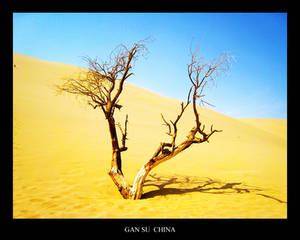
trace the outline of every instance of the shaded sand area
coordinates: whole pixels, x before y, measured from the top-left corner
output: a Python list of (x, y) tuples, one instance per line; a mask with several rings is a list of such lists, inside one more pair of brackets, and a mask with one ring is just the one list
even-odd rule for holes
[[(213, 123), (215, 128), (224, 130), (212, 136), (209, 143), (194, 145), (174, 158), (160, 165), (151, 172), (145, 183), (143, 200), (123, 200), (117, 189), (107, 174), (110, 166), (111, 150), (108, 128), (102, 113), (98, 109), (94, 110), (83, 101), (70, 95), (57, 95), (51, 85), (61, 82), (61, 78), (78, 74), (80, 68), (70, 65), (45, 61), (14, 53), (13, 60), (13, 218), (20, 218), (287, 218), (287, 121), (271, 119), (236, 119), (205, 108), (200, 109), (201, 121), (208, 126)], [(115, 111), (116, 119), (123, 124), (126, 112), (129, 116), (128, 131), (128, 149), (123, 155), (123, 172), (131, 184), (137, 172), (150, 157), (162, 141), (167, 141), (166, 127), (162, 125), (160, 113), (164, 113), (165, 119), (174, 119), (180, 108), (180, 101), (163, 97), (127, 83), (120, 101), (123, 106), (122, 111)], [(192, 109), (188, 108), (179, 125), (178, 142), (184, 139), (194, 122)]]

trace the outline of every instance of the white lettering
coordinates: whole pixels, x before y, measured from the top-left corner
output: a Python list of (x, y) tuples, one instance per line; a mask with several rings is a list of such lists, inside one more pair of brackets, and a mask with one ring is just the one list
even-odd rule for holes
[(129, 233), (136, 232), (140, 232), (140, 228), (138, 227), (126, 227), (125, 226), (124, 231)]
[(175, 228), (173, 227), (155, 227), (154, 226), (153, 231), (158, 233), (159, 232), (165, 232), (163, 233), (168, 232), (175, 232)]

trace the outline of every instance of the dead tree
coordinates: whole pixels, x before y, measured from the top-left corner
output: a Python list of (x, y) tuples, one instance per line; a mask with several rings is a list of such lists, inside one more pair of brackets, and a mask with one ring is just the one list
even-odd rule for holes
[[(112, 155), (111, 166), (109, 174), (124, 199), (140, 199), (142, 195), (143, 187), (146, 178), (150, 171), (160, 164), (174, 157), (194, 144), (207, 142), (214, 133), (222, 131), (214, 129), (212, 125), (209, 131), (205, 131), (205, 126), (200, 121), (197, 105), (197, 100), (204, 104), (203, 95), (203, 91), (210, 81), (214, 81), (218, 73), (226, 71), (228, 69), (230, 57), (226, 54), (224, 54), (210, 62), (203, 63), (201, 58), (198, 58), (198, 51), (194, 51), (192, 55), (190, 64), (188, 64), (188, 76), (191, 83), (186, 102), (181, 102), (180, 111), (176, 119), (167, 121), (161, 113), (162, 121), (167, 127), (168, 131), (167, 133), (171, 138), (170, 142), (161, 142), (151, 158), (142, 166), (135, 179), (133, 185), (129, 185), (124, 176), (122, 169), (122, 162), (121, 155), (126, 149), (128, 116), (127, 114), (123, 129), (120, 123), (116, 123), (114, 116), (114, 112), (116, 108), (120, 110), (122, 106), (119, 103), (119, 97), (123, 90), (124, 82), (133, 74), (132, 71), (133, 64), (136, 59), (148, 51), (144, 40), (135, 43), (130, 50), (126, 46), (121, 45), (114, 50), (110, 56), (109, 61), (99, 63), (96, 59), (92, 59), (88, 57), (84, 58), (89, 67), (84, 76), (76, 79), (72, 78), (65, 79), (62, 85), (56, 85), (56, 89), (60, 92), (65, 92), (88, 97), (88, 103), (94, 109), (99, 108), (104, 114), (108, 124), (111, 139), (112, 151)], [(191, 102), (195, 119), (195, 125), (191, 129), (187, 136), (186, 140), (178, 144), (176, 141), (178, 130), (177, 125), (186, 109)], [(118, 138), (117, 126), (121, 134), (121, 139)]]

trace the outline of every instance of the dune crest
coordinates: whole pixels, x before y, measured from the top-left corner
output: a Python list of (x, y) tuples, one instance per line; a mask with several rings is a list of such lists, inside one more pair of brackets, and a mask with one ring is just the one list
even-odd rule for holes
[[(213, 123), (215, 129), (222, 129), (223, 133), (216, 133), (209, 142), (195, 146), (157, 167), (149, 177), (144, 190), (143, 199), (138, 201), (124, 200), (120, 196), (107, 173), (110, 167), (111, 151), (109, 134), (103, 114), (98, 110), (94, 110), (82, 99), (76, 99), (68, 95), (57, 95), (52, 87), (54, 83), (59, 83), (63, 77), (75, 76), (83, 69), (67, 64), (45, 61), (13, 52), (13, 218), (20, 218), (287, 218), (287, 121), (274, 119), (236, 119), (206, 108), (199, 109), (201, 120), (208, 126)], [(116, 112), (116, 119), (123, 123), (127, 113), (129, 117), (128, 130), (128, 151), (124, 154), (123, 171), (128, 181), (132, 183), (139, 169), (149, 159), (159, 143), (168, 138), (160, 116), (162, 112), (167, 119), (173, 119), (181, 105), (178, 100), (164, 97), (126, 82), (120, 101), (124, 106), (121, 111)], [(179, 125), (178, 141), (185, 138), (193, 120), (192, 108), (188, 108)]]

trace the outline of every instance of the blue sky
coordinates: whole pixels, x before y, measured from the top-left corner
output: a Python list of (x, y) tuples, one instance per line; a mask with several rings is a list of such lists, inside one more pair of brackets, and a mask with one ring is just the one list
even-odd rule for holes
[(146, 58), (140, 58), (135, 66), (135, 73), (128, 82), (165, 96), (185, 101), (190, 84), (187, 73), (187, 65), (190, 60), (190, 45), (201, 47), (199, 53), (205, 60), (209, 60), (220, 55), (223, 51), (229, 51), (236, 59), (227, 75), (219, 78), (215, 86), (207, 89), (205, 99), (216, 107), (205, 106), (235, 118), (287, 118), (287, 13), (282, 13), (13, 13), (13, 51), (45, 60), (66, 63), (79, 66), (85, 66), (80, 56), (98, 57), (105, 60), (111, 51), (119, 44), (131, 45), (139, 40), (150, 36), (155, 40), (147, 45), (150, 53)]

